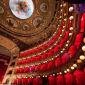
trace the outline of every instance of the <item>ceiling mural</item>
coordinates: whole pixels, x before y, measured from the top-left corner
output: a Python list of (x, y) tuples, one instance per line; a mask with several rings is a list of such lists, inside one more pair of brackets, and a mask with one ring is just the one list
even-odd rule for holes
[[(3, 14), (6, 10), (5, 16), (2, 15), (2, 19), (0, 21), (1, 25), (6, 27), (5, 30), (13, 34), (24, 36), (30, 36), (34, 35), (33, 36), (40, 33), (40, 32), (44, 31), (44, 30), (48, 25), (50, 23), (53, 16), (54, 14), (55, 8), (54, 4), (55, 6), (55, 0), (51, 1), (53, 0), (15, 0), (17, 1), (13, 0), (6, 0), (4, 3), (4, 0), (1, 2), (0, 3), (0, 14)], [(22, 23), (26, 23), (25, 22), (29, 24), (24, 24)]]
[[(48, 39), (48, 37), (50, 37), (56, 29), (56, 24), (59, 24), (55, 21), (58, 19), (55, 17), (58, 9), (57, 5), (58, 6), (59, 2), (56, 2), (56, 0), (27, 0), (0, 0), (0, 34), (8, 38), (18, 45), (21, 51), (22, 50), (29, 49), (29, 48), (39, 44), (40, 43), (41, 43)], [(52, 22), (56, 22), (55, 23), (52, 24)]]

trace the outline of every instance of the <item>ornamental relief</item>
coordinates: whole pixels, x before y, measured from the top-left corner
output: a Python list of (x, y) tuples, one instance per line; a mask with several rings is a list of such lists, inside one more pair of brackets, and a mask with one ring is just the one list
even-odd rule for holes
[[(6, 29), (4, 29), (13, 34), (15, 34), (25, 36), (37, 35), (36, 34), (36, 33), (40, 33), (50, 22), (53, 16), (55, 10), (54, 5), (55, 0), (54, 1), (48, 0), (40, 0), (42, 1), (36, 0), (37, 1), (31, 0), (29, 1), (30, 5), (29, 3), (28, 5), (28, 1), (22, 2), (24, 1), (20, 0), (20, 2), (13, 0), (7, 0), (4, 2), (0, 3), (0, 14), (4, 14), (2, 13), (6, 14), (1, 16), (5, 19), (4, 20), (3, 22), (0, 22), (2, 25), (6, 27)], [(33, 14), (31, 14), (30, 18), (28, 18), (24, 17), (23, 15), (26, 13), (27, 15), (28, 13), (26, 12), (29, 12), (30, 14), (30, 12), (33, 8), (32, 6), (31, 8), (31, 4), (33, 3), (34, 8)], [(26, 22), (28, 24), (22, 24)], [(23, 16), (23, 20), (22, 17), (22, 16)], [(25, 8), (22, 8), (23, 7)]]

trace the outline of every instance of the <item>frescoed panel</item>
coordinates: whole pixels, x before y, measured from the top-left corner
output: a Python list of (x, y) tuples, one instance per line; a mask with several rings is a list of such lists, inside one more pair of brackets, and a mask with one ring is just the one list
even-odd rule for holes
[(11, 18), (7, 18), (6, 21), (6, 23), (14, 28), (17, 28), (18, 26), (17, 22)]
[(9, 0), (9, 5), (12, 12), (17, 18), (22, 19), (27, 19), (32, 15), (34, 10), (34, 6), (32, 0)]
[(33, 24), (36, 28), (40, 26), (40, 25), (44, 23), (45, 22), (41, 19), (43, 18), (38, 17), (33, 20)]
[(43, 12), (46, 12), (48, 7), (47, 7), (46, 3), (42, 3), (40, 6), (40, 10)]

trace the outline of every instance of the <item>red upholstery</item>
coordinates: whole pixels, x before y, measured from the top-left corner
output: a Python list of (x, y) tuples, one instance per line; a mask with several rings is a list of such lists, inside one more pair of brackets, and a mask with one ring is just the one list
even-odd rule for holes
[(39, 46), (38, 51), (41, 51), (42, 49), (42, 47), (40, 47)]
[(47, 64), (45, 63), (41, 65), (41, 71), (43, 71), (47, 70)]
[(14, 71), (17, 73), (21, 72), (20, 71), (20, 69), (18, 68)]
[(71, 26), (71, 19), (69, 22), (69, 30)]
[(77, 47), (77, 49), (78, 49), (81, 43), (82, 42), (76, 42), (75, 40), (74, 45), (78, 46)]
[(35, 53), (39, 50), (35, 49), (34, 48), (33, 53)]
[(41, 66), (39, 65), (38, 65), (35, 67), (35, 71), (40, 71), (41, 70)]
[(24, 68), (20, 68), (20, 73), (24, 73)]
[(66, 40), (69, 34), (69, 29), (65, 34), (64, 40), (65, 38)]
[(53, 55), (54, 53), (54, 49), (50, 49), (52, 50), (49, 50), (48, 55), (49, 56)]
[(83, 37), (83, 33), (80, 33), (76, 36), (75, 41), (80, 42), (81, 42)]
[(41, 85), (41, 79), (37, 78), (34, 78), (34, 85), (39, 85), (40, 84)]
[(73, 45), (71, 45), (68, 51), (68, 54), (69, 52), (71, 57), (75, 54), (77, 50), (77, 46)]
[(52, 76), (51, 76), (47, 79), (49, 79), (49, 85), (56, 85), (56, 78)]
[(55, 61), (55, 67), (57, 67), (61, 65), (62, 65), (62, 59), (61, 58), (57, 58)]
[(22, 83), (26, 85), (27, 83), (28, 85), (28, 79), (27, 78), (23, 78), (22, 81)]
[(48, 57), (48, 53), (43, 53), (42, 56), (43, 59), (47, 57)]
[(22, 61), (20, 59), (17, 64), (20, 65), (18, 64), (22, 64)]
[(25, 51), (24, 56), (27, 56), (28, 54), (28, 52), (26, 52)]
[(66, 80), (66, 84), (70, 84), (69, 85), (73, 83), (75, 83), (75, 85), (77, 85), (76, 79), (74, 75), (67, 73), (65, 76)]
[(62, 62), (64, 63), (67, 62), (70, 58), (70, 54), (68, 53), (64, 53), (61, 58), (62, 58)]
[(54, 53), (58, 51), (60, 48), (59, 44), (58, 46), (57, 44), (54, 49)]
[(56, 41), (57, 37), (58, 38), (57, 34), (53, 39), (53, 41)]
[(48, 47), (48, 44), (44, 44), (43, 46), (43, 50), (44, 49)]
[(22, 79), (20, 78), (16, 79), (18, 80), (18, 84), (22, 84)]
[(59, 45), (61, 46), (59, 47), (62, 47), (65, 41), (65, 39), (62, 39)]
[(50, 61), (48, 64), (48, 69), (52, 69), (55, 68), (55, 62), (54, 61)]
[(77, 69), (74, 73), (75, 77), (76, 75), (77, 83), (81, 85), (85, 85), (85, 72), (78, 70)]
[(69, 51), (77, 51), (77, 47), (75, 45), (71, 45), (69, 49)]
[(57, 81), (57, 85), (60, 85), (58, 84), (62, 85), (66, 85), (66, 80), (64, 76), (59, 75), (59, 76), (56, 77)]
[(25, 68), (24, 72), (27, 73), (31, 72), (30, 71), (29, 67), (25, 67)]
[(57, 35), (59, 36), (62, 31), (62, 29), (60, 29)]
[(23, 59), (22, 62), (24, 65), (26, 63), (26, 59)]
[(17, 79), (13, 78), (13, 83), (17, 83)]
[(27, 60), (27, 63), (31, 62), (31, 59), (29, 57)]
[(36, 60), (41, 60), (42, 58), (41, 54), (40, 56), (39, 54), (36, 58)]
[(31, 55), (33, 53), (32, 50), (28, 52), (28, 55)]
[(32, 61), (36, 61), (36, 57), (32, 57), (31, 61), (34, 62)]
[(24, 53), (22, 53), (18, 56), (21, 57), (25, 56), (24, 55)]
[(33, 80), (34, 82), (33, 78), (29, 78), (28, 81), (28, 85), (32, 83), (33, 85)]

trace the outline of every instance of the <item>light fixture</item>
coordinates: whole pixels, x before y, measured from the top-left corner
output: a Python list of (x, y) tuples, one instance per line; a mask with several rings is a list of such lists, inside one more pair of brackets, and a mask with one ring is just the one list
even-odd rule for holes
[(62, 34), (59, 35), (62, 36)]
[(67, 73), (68, 72), (71, 70), (67, 69)]
[(60, 52), (63, 53), (63, 51)]
[(70, 7), (69, 10), (71, 13), (73, 11), (73, 7)]
[(63, 29), (62, 32), (64, 31)]
[(85, 51), (85, 46), (82, 46), (82, 50)]
[(62, 16), (59, 17), (62, 18)]
[(85, 59), (84, 55), (81, 55), (80, 58), (82, 60), (84, 60)]
[(62, 27), (65, 28), (65, 26)]
[(71, 34), (73, 33), (69, 33), (69, 36), (73, 35)]
[(64, 21), (68, 20), (66, 19), (65, 17)]
[(66, 44), (66, 48), (68, 45), (69, 44)]
[(73, 27), (70, 27), (70, 30), (73, 30)]
[(64, 6), (62, 5), (61, 3), (60, 7)]
[(58, 73), (61, 75), (62, 75), (62, 72)]
[(66, 69), (64, 72), (65, 73), (67, 73)]
[(71, 20), (75, 17), (72, 16), (70, 16), (69, 19)]
[(72, 71), (74, 68), (72, 65), (71, 67)]
[(85, 37), (83, 40), (84, 44), (85, 42)]
[(74, 67), (77, 67), (77, 64), (73, 64)]

